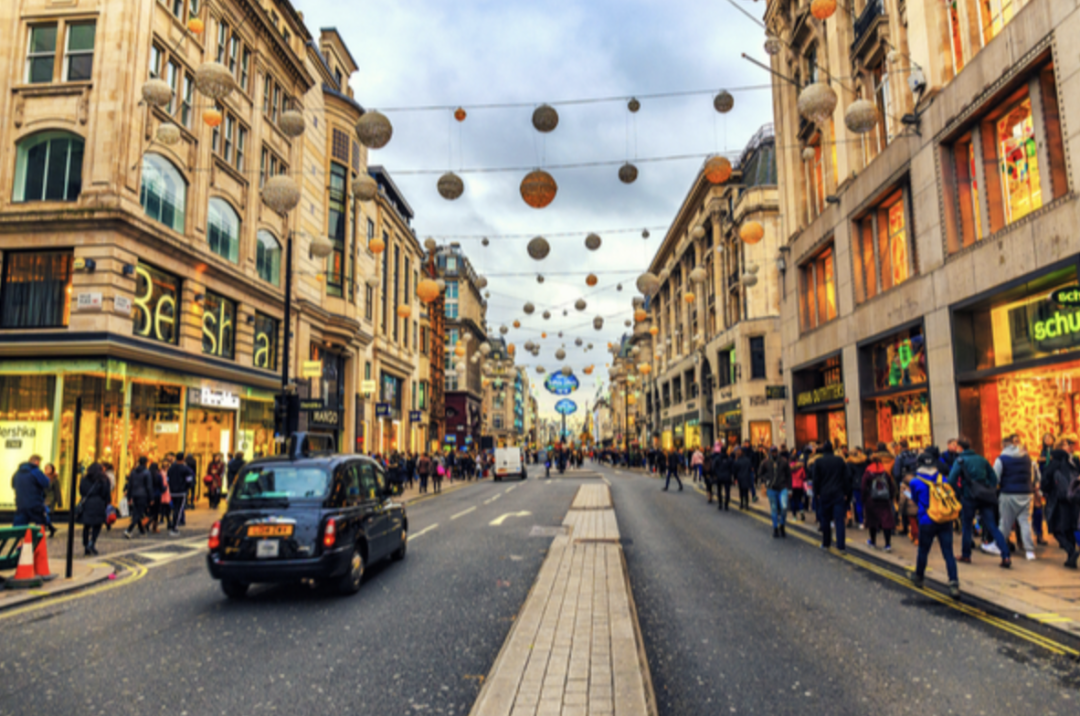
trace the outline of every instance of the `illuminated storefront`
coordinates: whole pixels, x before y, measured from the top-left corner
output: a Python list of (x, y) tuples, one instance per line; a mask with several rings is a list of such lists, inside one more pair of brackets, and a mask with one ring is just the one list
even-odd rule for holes
[(859, 346), (859, 362), (863, 435), (863, 443), (872, 448), (879, 442), (890, 443), (905, 440), (913, 447), (923, 448), (933, 443), (924, 332), (922, 321), (883, 337), (869, 340)]
[(714, 424), (718, 439), (722, 439), (726, 446), (736, 446), (742, 442), (742, 415), (741, 398), (728, 401), (715, 404), (714, 408), (715, 414), (715, 420)]
[(378, 423), (380, 451), (384, 456), (407, 448), (404, 439), (402, 421), (402, 393), (404, 385), (404, 378), (383, 371), (380, 376), (380, 401), (377, 407), (377, 419)]
[(974, 449), (991, 456), (1000, 453), (1002, 438), (1016, 432), (1030, 452), (1038, 451), (1044, 434), (1059, 435), (1080, 432), (1080, 295), (1076, 263), (1070, 263), (1010, 284), (988, 296), (980, 297), (953, 309), (953, 325), (961, 432), (972, 439)]
[(836, 355), (792, 372), (795, 401), (795, 434), (796, 446), (800, 448), (808, 442), (820, 443), (829, 440), (835, 445), (847, 445), (848, 436), (845, 412), (845, 396), (842, 361), (840, 355)]

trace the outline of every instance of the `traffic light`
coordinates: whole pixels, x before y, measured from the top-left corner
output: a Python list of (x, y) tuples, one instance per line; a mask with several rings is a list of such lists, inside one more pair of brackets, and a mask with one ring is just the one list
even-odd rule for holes
[(274, 414), (275, 430), (278, 435), (285, 438), (297, 431), (299, 427), (300, 400), (298, 395), (294, 393), (282, 395), (275, 395), (274, 402)]

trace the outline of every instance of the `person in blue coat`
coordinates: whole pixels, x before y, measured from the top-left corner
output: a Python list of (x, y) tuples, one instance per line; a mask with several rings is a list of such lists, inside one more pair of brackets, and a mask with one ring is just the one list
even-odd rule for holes
[(39, 467), (42, 459), (40, 455), (32, 455), (27, 462), (21, 464), (12, 479), (12, 487), (15, 493), (16, 503), (16, 511), (12, 526), (24, 526), (32, 524), (47, 526), (55, 533), (46, 513), (46, 495), (50, 487), (50, 480)]

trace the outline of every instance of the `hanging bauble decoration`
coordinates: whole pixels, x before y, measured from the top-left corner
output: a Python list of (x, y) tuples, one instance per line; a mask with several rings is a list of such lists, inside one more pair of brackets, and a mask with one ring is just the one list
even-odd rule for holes
[(539, 209), (548, 206), (554, 199), (558, 188), (554, 178), (544, 170), (533, 170), (523, 179), (520, 186), (520, 192), (523, 199), (529, 206)]
[(215, 102), (228, 96), (236, 87), (236, 81), (232, 72), (223, 64), (215, 62), (205, 62), (197, 68), (195, 75), (195, 84), (200, 93), (209, 98)]
[(556, 359), (561, 361), (565, 359), (566, 355), (565, 351), (561, 348), (555, 351), (555, 355)]
[[(562, 316), (566, 316), (568, 315), (568, 311), (564, 309), (563, 312)], [(561, 334), (560, 332), (560, 336), (561, 338)]]
[(543, 284), (545, 279), (543, 275), (538, 273), (537, 278), (537, 283), (539, 284)]
[(278, 121), (278, 127), (285, 135), (291, 138), (295, 138), (300, 136), (304, 133), (306, 126), (304, 116), (302, 112), (294, 109), (290, 109), (279, 114)]
[(550, 311), (544, 311), (542, 315), (544, 319), (544, 320), (548, 320), (552, 317)]
[(479, 345), (479, 350), (482, 355), (487, 356), (492, 350), (491, 344), (485, 341)]
[(591, 251), (595, 251), (600, 248), (602, 241), (600, 236), (594, 233), (587, 234), (585, 241), (585, 247)]
[(462, 107), (458, 107), (454, 112), (454, 117), (458, 122), (462, 122), (466, 119), (467, 113)]
[(816, 150), (812, 147), (806, 147), (802, 150), (801, 157), (804, 162), (813, 162), (816, 158)]
[(417, 294), (423, 303), (429, 304), (438, 298), (440, 292), (438, 286), (434, 280), (425, 278), (418, 283), (417, 288)]
[(651, 335), (655, 337), (659, 332), (659, 330), (657, 326), (651, 326), (649, 329), (650, 336)]
[(500, 324), (499, 330), (500, 334), (506, 335), (507, 334), (509, 329), (508, 328), (505, 324), (501, 325)]
[(656, 275), (649, 272), (647, 272), (638, 277), (636, 282), (636, 286), (639, 292), (646, 296), (652, 296), (660, 289), (660, 282)]
[(639, 111), (641, 106), (640, 102), (635, 98), (631, 98), (628, 103), (627, 107), (631, 113), (635, 113)]
[(586, 347), (586, 350), (591, 350), (593, 349), (593, 345), (592, 343), (588, 343)]
[(878, 111), (876, 105), (869, 100), (860, 98), (851, 103), (845, 112), (845, 124), (850, 131), (857, 134), (864, 134), (872, 130), (878, 122)]
[(704, 165), (704, 171), (705, 177), (710, 184), (717, 185), (724, 183), (730, 178), (732, 172), (732, 168), (729, 160), (725, 157), (717, 155), (709, 158)]
[(550, 244), (545, 238), (538, 236), (529, 241), (527, 248), (528, 255), (535, 260), (543, 260), (550, 252)]
[(205, 22), (201, 19), (194, 16), (188, 19), (187, 27), (190, 32), (197, 35), (202, 33), (205, 29)]
[(583, 345), (583, 340), (580, 338), (576, 338), (575, 341), (575, 346), (580, 347)]
[(642, 238), (643, 239), (647, 239), (650, 237), (650, 233), (648, 229), (644, 229), (641, 234)]
[(543, 375), (545, 372), (545, 368), (542, 366), (537, 366), (535, 370), (537, 374)]
[(436, 283), (439, 288), (440, 293), (444, 292), (446, 288), (446, 283), (443, 278), (436, 279)]
[(701, 284), (707, 279), (707, 273), (705, 269), (699, 266), (690, 271), (689, 276), (690, 281), (696, 284)]
[(733, 108), (734, 100), (731, 94), (725, 90), (721, 90), (714, 98), (713, 104), (716, 111), (720, 113), (727, 113)]
[(374, 289), (378, 287), (380, 282), (378, 277), (375, 275), (369, 275), (365, 280), (365, 284), (369, 287)]
[(378, 236), (374, 236), (369, 242), (368, 247), (371, 252), (375, 254), (380, 254), (385, 250), (386, 246), (384, 240)]
[(202, 112), (202, 118), (205, 124), (210, 127), (215, 128), (221, 125), (223, 120), (223, 113), (215, 108), (208, 108)]
[(624, 326), (628, 328), (632, 326), (632, 321), (628, 319), (624, 321)]
[(535, 306), (531, 302), (527, 302), (523, 308), (524, 313), (528, 315), (533, 314), (535, 310)]
[(639, 308), (634, 311), (634, 320), (637, 322), (642, 322), (648, 319), (648, 313), (642, 308)]
[(512, 356), (516, 353), (516, 349), (515, 344), (511, 343), (507, 345), (507, 353), (511, 356)]
[(484, 298), (486, 299), (490, 299), (490, 291), (485, 291), (484, 294)]
[(295, 180), (287, 175), (279, 175), (271, 178), (266, 181), (262, 190), (262, 197), (265, 203), (274, 211), (278, 213), (285, 213), (292, 210), (299, 204), (301, 196), (300, 189)]
[(602, 317), (598, 316), (593, 319), (593, 325), (596, 330), (600, 330), (603, 328), (604, 320)]
[(782, 48), (782, 43), (778, 37), (772, 34), (767, 34), (764, 44), (764, 49), (767, 54), (771, 56), (775, 56), (779, 54)]
[(686, 292), (683, 297), (684, 302), (689, 303), (693, 303), (697, 297), (691, 292)]
[(486, 277), (481, 275), (476, 279), (476, 285), (477, 289), (482, 290), (486, 288), (488, 284)]
[(465, 356), (466, 352), (466, 349), (463, 343), (459, 343), (455, 346), (454, 351), (455, 355), (461, 357)]
[(748, 288), (753, 286), (757, 284), (758, 278), (755, 274), (751, 273), (745, 273), (741, 276), (740, 281), (743, 286)]
[(438, 193), (445, 199), (452, 201), (457, 199), (463, 194), (464, 186), (462, 179), (457, 175), (452, 172), (446, 172), (438, 179), (437, 186)]
[(838, 99), (834, 90), (827, 84), (823, 82), (815, 82), (805, 87), (800, 93), (797, 100), (797, 109), (799, 114), (805, 118), (819, 125), (824, 125), (832, 116), (837, 104)]
[(743, 223), (739, 230), (740, 239), (745, 243), (750, 245), (758, 243), (764, 237), (764, 227), (760, 222), (751, 220)]
[(316, 258), (326, 258), (333, 252), (334, 246), (333, 242), (326, 236), (319, 235), (313, 238), (309, 246), (310, 255)]
[(650, 364), (646, 363), (642, 363), (637, 366), (637, 371), (643, 374), (643, 375), (647, 375), (651, 372), (652, 368)]
[(438, 245), (434, 238), (429, 236), (425, 239), (424, 243), (424, 247), (426, 251), (432, 252), (436, 250)]
[(521, 327), (521, 323), (520, 320), (514, 320), (512, 325), (515, 329), (519, 329)]
[(561, 368), (561, 372), (563, 376), (568, 377), (573, 374), (572, 373), (572, 369), (568, 366), (564, 366)]
[(584, 374), (588, 375), (592, 374), (594, 370), (594, 366), (590, 365), (591, 366), (586, 366), (583, 370)]
[(177, 125), (170, 123), (166, 123), (158, 126), (156, 133), (156, 141), (165, 146), (175, 146), (181, 139), (181, 131)]
[(359, 200), (367, 202), (375, 199), (378, 192), (378, 185), (374, 178), (365, 172), (363, 172), (353, 181), (353, 189), (356, 196)]
[(407, 305), (401, 305), (397, 307), (396, 313), (399, 317), (404, 318), (409, 318), (411, 315), (411, 307)]
[(357, 137), (364, 146), (370, 149), (379, 149), (387, 145), (392, 138), (393, 130), (391, 122), (386, 116), (376, 110), (370, 110), (361, 116), (355, 127)]
[(705, 228), (701, 225), (697, 225), (691, 230), (690, 235), (692, 239), (697, 240), (701, 240), (705, 238), (706, 234)]
[(630, 184), (637, 180), (638, 170), (635, 165), (629, 162), (625, 162), (618, 170), (618, 177), (623, 184)]
[(623, 289), (623, 287), (621, 283), (619, 283), (618, 285), (617, 283), (616, 290), (618, 291), (622, 291)]
[(533, 125), (536, 130), (543, 133), (548, 133), (552, 131), (557, 127), (559, 119), (557, 111), (549, 105), (543, 104), (535, 109), (532, 118)]
[(547, 335), (546, 332), (542, 332), (541, 337), (541, 339), (546, 339)]
[(585, 283), (590, 287), (596, 286), (598, 282), (598, 279), (595, 274), (589, 274), (586, 278)]
[(837, 6), (837, 0), (812, 0), (811, 5), (811, 14), (816, 18), (820, 20), (825, 20), (831, 17), (836, 12)]
[(172, 99), (172, 88), (165, 80), (159, 79), (151, 79), (142, 84), (142, 98), (147, 105), (163, 108), (167, 106)]
[(574, 305), (575, 309), (579, 311), (583, 311), (586, 309), (587, 305), (586, 301), (582, 298), (578, 298)]

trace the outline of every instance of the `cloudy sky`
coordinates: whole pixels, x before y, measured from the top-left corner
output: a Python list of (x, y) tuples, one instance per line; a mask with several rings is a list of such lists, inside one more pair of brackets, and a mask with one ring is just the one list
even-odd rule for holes
[[(336, 25), (362, 69), (350, 79), (358, 101), (367, 108), (384, 110), (394, 124), (394, 140), (384, 149), (371, 152), (369, 162), (386, 166), (416, 212), (417, 235), (460, 243), (478, 269), (490, 278), (488, 322), (492, 329), (520, 318), (523, 326), (506, 337), (519, 346), (547, 331), (539, 359), (517, 352), (536, 380), (535, 365), (558, 369), (555, 352), (562, 344), (583, 388), (572, 397), (580, 404), (593, 402), (599, 381), (606, 381), (607, 342), (618, 340), (630, 315), (636, 275), (644, 271), (698, 172), (704, 158), (638, 163), (639, 177), (631, 186), (617, 180), (617, 165), (558, 170), (553, 165), (739, 151), (759, 126), (772, 120), (769, 90), (734, 91), (735, 109), (718, 116), (708, 94), (641, 100), (641, 111), (631, 116), (625, 105), (630, 96), (768, 85), (769, 75), (740, 57), (742, 51), (764, 62), (763, 31), (724, 0), (549, 0), (541, 3), (516, 0), (292, 0), (313, 32)], [(518, 186), (528, 169), (546, 165), (560, 186), (553, 204), (539, 211), (524, 204)], [(618, 101), (560, 105), (558, 129), (545, 136), (531, 128), (532, 109), (540, 103), (616, 96)], [(455, 170), (465, 180), (465, 195), (450, 203), (435, 191), (439, 172)], [(529, 236), (550, 236), (552, 254), (537, 263), (525, 253)], [(461, 105), (469, 112), (465, 122), (457, 123), (449, 110), (403, 111), (398, 108)], [(602, 249), (590, 253), (582, 243), (590, 230), (602, 235)], [(542, 414), (550, 414), (556, 399), (537, 385)], [(735, 1), (759, 18), (765, 2)], [(582, 272), (594, 272), (600, 280), (595, 288), (586, 287)], [(521, 310), (526, 300), (536, 303), (537, 313), (528, 318)], [(526, 103), (523, 107), (486, 109), (476, 105)], [(584, 313), (575, 312), (573, 302), (583, 296), (589, 304)], [(475, 168), (512, 168), (516, 171), (469, 173)], [(587, 352), (573, 345), (578, 336), (595, 347)], [(592, 318), (605, 316), (604, 330), (593, 330)], [(597, 365), (592, 377), (581, 372), (586, 365)], [(547, 322), (539, 316), (546, 307), (554, 314)], [(492, 238), (489, 247), (480, 246), (484, 235)], [(641, 231), (647, 227), (652, 237), (643, 241)]]

